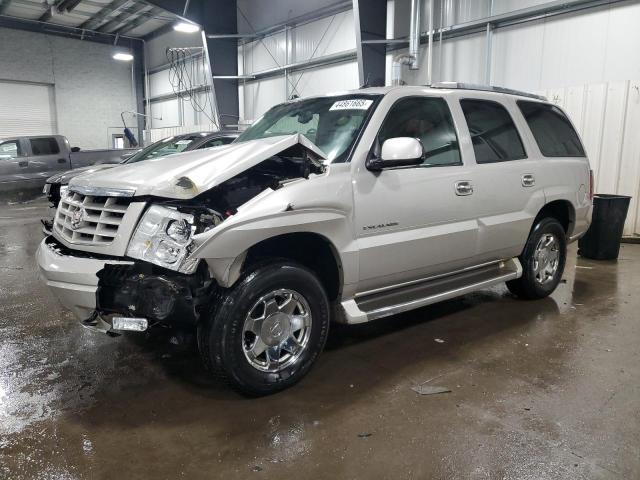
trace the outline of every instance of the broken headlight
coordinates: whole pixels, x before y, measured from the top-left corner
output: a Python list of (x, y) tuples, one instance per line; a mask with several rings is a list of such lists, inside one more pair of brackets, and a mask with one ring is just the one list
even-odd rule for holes
[(193, 215), (180, 212), (178, 210), (157, 205), (152, 205), (145, 213), (140, 221), (128, 246), (127, 255), (131, 257), (149, 262), (169, 269), (186, 273), (191, 273), (198, 264), (188, 260), (193, 235), (195, 231)]

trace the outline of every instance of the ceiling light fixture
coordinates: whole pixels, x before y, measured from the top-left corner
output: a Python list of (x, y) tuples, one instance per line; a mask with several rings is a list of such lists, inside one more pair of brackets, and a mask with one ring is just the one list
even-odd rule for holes
[(132, 54), (124, 52), (118, 52), (113, 55), (113, 59), (121, 61), (132, 61), (133, 59), (134, 58)]
[(183, 33), (195, 33), (199, 31), (200, 31), (200, 27), (196, 24), (182, 21), (174, 25), (173, 28), (176, 31)]

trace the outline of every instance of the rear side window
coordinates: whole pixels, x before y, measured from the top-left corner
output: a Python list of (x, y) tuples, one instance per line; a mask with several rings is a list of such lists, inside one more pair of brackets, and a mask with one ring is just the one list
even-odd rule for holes
[(60, 152), (58, 144), (55, 138), (50, 137), (46, 138), (38, 138), (30, 139), (31, 148), (33, 155), (48, 155), (57, 154)]
[(517, 103), (531, 130), (542, 155), (546, 157), (584, 157), (585, 153), (577, 133), (566, 116), (560, 109), (553, 105), (535, 102), (519, 101)]
[(499, 162), (526, 158), (526, 154), (519, 134), (511, 117), (505, 107), (494, 101), (465, 99), (460, 101), (463, 112), (471, 135), (476, 161), (479, 164)]

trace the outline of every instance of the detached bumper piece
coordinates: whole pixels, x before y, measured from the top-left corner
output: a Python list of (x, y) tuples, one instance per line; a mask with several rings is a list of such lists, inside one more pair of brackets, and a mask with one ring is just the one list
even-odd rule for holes
[(164, 326), (193, 328), (204, 311), (212, 300), (215, 286), (214, 282), (199, 272), (192, 275), (186, 275), (160, 268), (149, 264), (136, 263), (132, 265), (107, 265), (98, 273), (97, 310), (100, 316), (113, 322), (116, 317), (147, 319), (149, 327), (159, 324)]

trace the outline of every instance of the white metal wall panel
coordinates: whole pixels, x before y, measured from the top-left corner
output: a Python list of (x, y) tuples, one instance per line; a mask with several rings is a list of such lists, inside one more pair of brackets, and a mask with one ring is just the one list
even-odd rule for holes
[(638, 197), (640, 193), (640, 136), (636, 134), (640, 129), (640, 81), (616, 81), (571, 87), (551, 89), (542, 92), (550, 100), (563, 107), (580, 133), (594, 173), (596, 193), (630, 195), (632, 199), (624, 230), (624, 235), (640, 235), (640, 204)]
[(172, 127), (180, 125), (180, 110), (178, 102), (178, 98), (164, 101), (151, 103), (151, 114), (153, 118), (152, 123), (154, 128)]
[(13, 82), (0, 82), (0, 137), (24, 135), (48, 135), (57, 133), (57, 126), (53, 86), (47, 85)]
[(596, 185), (598, 192), (607, 193), (616, 192), (617, 181), (619, 173), (619, 167), (622, 137), (623, 135), (627, 94), (626, 82), (610, 82), (607, 88), (605, 111), (603, 115), (603, 119), (602, 142), (600, 152), (600, 161), (596, 175), (597, 182)]
[(629, 83), (628, 87), (622, 146), (617, 188), (617, 193), (628, 195), (632, 197), (624, 233), (628, 235), (635, 233), (640, 233), (640, 212), (638, 208), (640, 191), (640, 141), (638, 133), (640, 129), (640, 81)]
[(323, 19), (305, 24), (292, 29), (290, 33), (292, 41), (292, 62), (298, 62), (310, 59), (315, 52), (314, 58), (332, 54), (356, 48), (356, 44), (353, 12), (349, 10)]
[(248, 43), (244, 47), (244, 71), (248, 73), (259, 72), (284, 65), (286, 62), (286, 37), (284, 31), (268, 36), (260, 40)]
[(275, 77), (259, 81), (249, 82), (243, 87), (245, 108), (244, 113), (244, 119), (253, 121), (260, 117), (266, 111), (273, 106), (284, 101), (285, 101), (285, 82), (284, 77)]
[(297, 89), (301, 97), (306, 97), (334, 92), (338, 92), (357, 88), (359, 80), (357, 62), (353, 61), (311, 69), (291, 75), (292, 82), (297, 85)]

